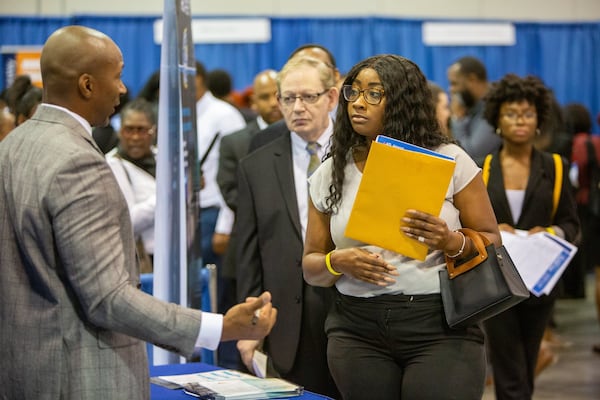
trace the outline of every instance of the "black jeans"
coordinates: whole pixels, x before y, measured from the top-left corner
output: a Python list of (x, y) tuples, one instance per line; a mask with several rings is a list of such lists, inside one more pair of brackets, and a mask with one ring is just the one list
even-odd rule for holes
[(459, 330), (450, 329), (446, 324), (440, 295), (384, 295), (371, 298), (359, 298), (338, 294), (335, 306), (329, 314), (326, 324), (326, 331), (328, 335), (328, 361), (332, 374), (344, 400), (383, 399), (388, 400), (399, 399), (406, 400), (481, 399), (483, 394), (486, 368), (483, 334), (478, 325)]

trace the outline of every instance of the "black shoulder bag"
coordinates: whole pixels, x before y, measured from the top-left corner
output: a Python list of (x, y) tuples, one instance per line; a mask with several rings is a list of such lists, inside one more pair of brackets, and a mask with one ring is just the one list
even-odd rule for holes
[(496, 247), (486, 237), (475, 231), (467, 228), (459, 229), (467, 237), (471, 239), (477, 250), (477, 255), (460, 263), (456, 263), (454, 259), (446, 257), (447, 269), (439, 272), (442, 301), (447, 323), (452, 328), (462, 328), (475, 324), (500, 313), (528, 298), (530, 294), (507, 251), (504, 246)]

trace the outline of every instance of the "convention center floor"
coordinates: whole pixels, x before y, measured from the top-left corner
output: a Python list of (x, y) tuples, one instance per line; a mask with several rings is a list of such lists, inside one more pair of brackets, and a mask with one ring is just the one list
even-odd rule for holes
[[(555, 332), (564, 345), (554, 350), (557, 355), (557, 361), (542, 372), (537, 378), (533, 400), (600, 400), (600, 353), (592, 352), (592, 345), (600, 343), (600, 325), (597, 320), (594, 300), (593, 275), (589, 274), (587, 281), (586, 299), (561, 299), (557, 301), (555, 313), (556, 327)], [(494, 400), (493, 387), (488, 385), (482, 400)]]

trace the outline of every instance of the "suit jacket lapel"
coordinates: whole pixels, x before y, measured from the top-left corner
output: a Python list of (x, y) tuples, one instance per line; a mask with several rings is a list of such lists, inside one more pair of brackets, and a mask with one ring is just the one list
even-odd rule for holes
[(493, 155), (490, 167), (490, 172), (488, 186), (488, 193), (493, 201), (494, 209), (498, 222), (510, 223), (514, 227), (514, 221), (507, 197), (504, 185), (499, 153), (497, 152)]
[(295, 183), (293, 169), (293, 162), (291, 144), (291, 139), (289, 131), (280, 138), (276, 140), (277, 144), (274, 148), (273, 157), (275, 172), (288, 213), (293, 223), (294, 229), (302, 241), (302, 235), (301, 226), (299, 218), (298, 206), (295, 188)]
[(543, 167), (543, 162), (541, 153), (534, 149), (532, 152), (530, 168), (530, 173), (526, 189), (524, 198), (522, 216), (530, 214), (527, 211), (528, 206), (536, 206), (532, 200), (532, 198), (536, 192), (539, 188), (539, 186), (545, 174)]

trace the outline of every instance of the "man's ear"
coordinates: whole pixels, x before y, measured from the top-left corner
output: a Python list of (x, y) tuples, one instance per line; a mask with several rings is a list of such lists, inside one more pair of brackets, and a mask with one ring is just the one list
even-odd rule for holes
[(81, 94), (84, 98), (88, 98), (91, 97), (93, 89), (93, 78), (91, 75), (87, 74), (83, 74), (79, 76), (78, 80), (78, 84), (79, 90)]

